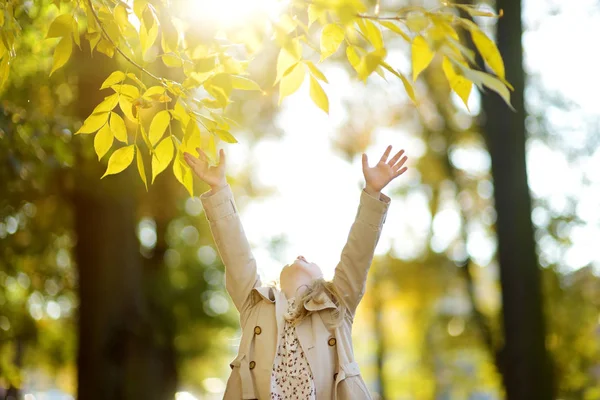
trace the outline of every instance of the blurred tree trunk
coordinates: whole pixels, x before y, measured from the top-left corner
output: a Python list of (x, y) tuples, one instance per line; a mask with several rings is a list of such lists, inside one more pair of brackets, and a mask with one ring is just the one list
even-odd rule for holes
[(499, 19), (497, 30), (497, 43), (506, 65), (506, 77), (515, 87), (512, 97), (512, 103), (517, 112), (511, 111), (496, 94), (488, 93), (482, 96), (484, 115), (483, 128), (491, 158), (495, 205), (497, 213), (498, 254), (503, 305), (504, 346), (500, 353), (500, 362), (507, 398), (511, 400), (553, 399), (553, 383), (549, 357), (545, 345), (545, 327), (543, 314), (540, 273), (537, 261), (531, 216), (531, 201), (527, 179), (525, 153), (526, 135), (525, 131), (524, 84), (521, 8), (520, 0), (498, 0), (496, 8), (504, 10), (504, 17)]
[(375, 342), (377, 343), (376, 354), (376, 372), (377, 390), (380, 400), (386, 400), (385, 391), (385, 386), (384, 367), (385, 355), (387, 351), (384, 332), (385, 332), (385, 322), (383, 319), (383, 305), (380, 291), (378, 287), (380, 281), (376, 279), (373, 292), (373, 303), (374, 323)]
[[(90, 137), (78, 138), (81, 144), (74, 173), (74, 188), (72, 197), (77, 241), (75, 252), (79, 276), (79, 300), (78, 399), (85, 400), (173, 399), (176, 384), (171, 381), (172, 374), (164, 374), (163, 364), (174, 364), (174, 354), (163, 354), (156, 351), (154, 332), (144, 290), (144, 263), (140, 254), (140, 246), (135, 233), (138, 216), (138, 207), (135, 192), (139, 182), (134, 162), (125, 172), (100, 179), (106, 167), (104, 163), (99, 163), (96, 157), (85, 153), (93, 151)], [(78, 100), (75, 112), (78, 118), (85, 119), (108, 92), (98, 90), (114, 64), (98, 53), (90, 58), (89, 48), (85, 48), (77, 53), (76, 72), (78, 79)], [(163, 356), (170, 360), (164, 363)]]

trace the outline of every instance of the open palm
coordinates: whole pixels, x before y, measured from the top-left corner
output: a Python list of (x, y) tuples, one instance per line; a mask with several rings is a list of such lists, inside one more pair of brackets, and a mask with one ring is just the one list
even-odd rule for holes
[(220, 158), (219, 163), (215, 166), (209, 166), (209, 160), (205, 153), (199, 148), (197, 148), (200, 158), (195, 157), (189, 153), (184, 153), (184, 159), (198, 177), (212, 187), (218, 187), (226, 185), (226, 157), (222, 148), (219, 153)]
[(403, 167), (407, 159), (407, 156), (402, 157), (404, 150), (401, 150), (397, 153), (388, 161), (387, 160), (393, 146), (389, 145), (386, 149), (378, 163), (373, 167), (369, 167), (367, 155), (363, 153), (362, 158), (363, 173), (364, 175), (367, 187), (375, 191), (379, 191), (385, 187), (391, 181), (402, 174), (407, 170), (407, 167)]

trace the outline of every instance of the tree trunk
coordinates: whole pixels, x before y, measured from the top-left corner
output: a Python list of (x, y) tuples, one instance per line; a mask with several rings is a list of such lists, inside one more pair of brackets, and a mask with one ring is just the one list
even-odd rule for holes
[(500, 360), (505, 390), (509, 400), (553, 399), (553, 383), (549, 357), (545, 345), (545, 333), (540, 278), (531, 219), (531, 201), (526, 173), (525, 146), (524, 76), (523, 63), (521, 8), (520, 0), (498, 0), (496, 8), (504, 10), (504, 15), (498, 22), (497, 43), (506, 65), (506, 76), (515, 89), (512, 95), (512, 103), (517, 112), (511, 111), (495, 93), (487, 93), (482, 96), (484, 115), (483, 126), (492, 163), (492, 174), (494, 182), (494, 195), (497, 218), (498, 257), (502, 290), (504, 335), (505, 343), (500, 355)]

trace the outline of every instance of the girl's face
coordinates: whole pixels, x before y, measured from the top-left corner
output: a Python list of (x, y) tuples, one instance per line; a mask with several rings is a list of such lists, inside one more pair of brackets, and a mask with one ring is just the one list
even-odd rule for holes
[(313, 262), (309, 262), (302, 256), (298, 256), (293, 263), (285, 266), (282, 270), (280, 274), (280, 282), (283, 284), (289, 280), (287, 279), (294, 279), (300, 276), (306, 277), (307, 276), (312, 279), (316, 279), (323, 278), (323, 274), (319, 266)]

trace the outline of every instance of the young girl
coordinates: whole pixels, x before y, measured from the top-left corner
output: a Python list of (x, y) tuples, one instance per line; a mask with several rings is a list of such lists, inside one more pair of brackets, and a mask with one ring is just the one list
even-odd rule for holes
[(240, 314), (242, 336), (237, 356), (230, 364), (232, 371), (227, 383), (224, 400), (257, 399), (300, 399), (304, 400), (347, 399), (371, 399), (354, 357), (351, 334), (356, 309), (365, 291), (367, 275), (391, 199), (380, 192), (387, 184), (408, 170), (403, 166), (407, 158), (402, 149), (388, 161), (391, 150), (389, 145), (375, 167), (369, 167), (366, 154), (362, 154), (362, 167), (366, 184), (360, 195), (360, 204), (332, 281), (324, 281), (321, 269), (301, 256), (283, 268), (280, 274), (280, 289), (263, 285), (257, 272), (256, 263), (248, 244), (225, 172), (226, 158), (224, 151), (220, 150), (220, 160), (217, 166), (209, 166), (207, 156), (198, 147), (199, 159), (185, 152), (185, 159), (196, 175), (210, 186), (211, 190), (202, 194), (201, 199), (218, 251), (225, 266), (226, 288)]

